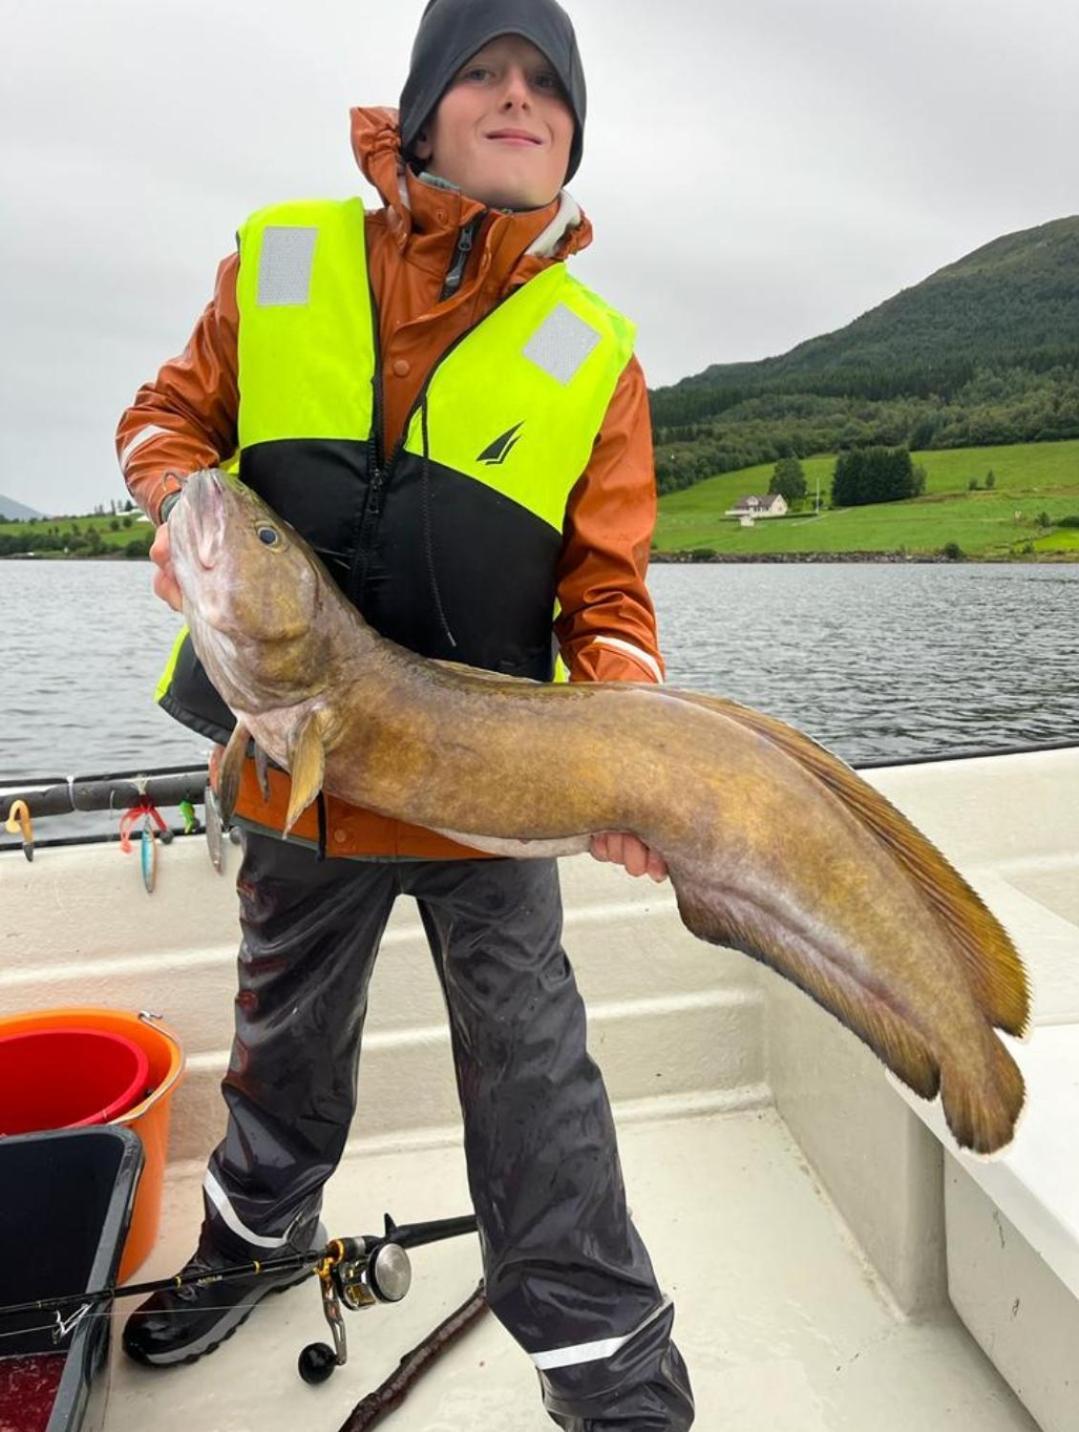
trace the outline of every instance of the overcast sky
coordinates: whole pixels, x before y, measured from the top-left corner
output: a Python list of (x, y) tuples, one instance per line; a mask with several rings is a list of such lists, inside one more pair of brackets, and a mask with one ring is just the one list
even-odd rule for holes
[[(564, 0), (577, 27), (590, 94), (584, 161), (570, 188), (596, 225), (595, 245), (573, 263), (577, 274), (639, 322), (638, 351), (652, 385), (673, 382), (714, 362), (759, 359), (836, 328), (989, 240), (1079, 211), (1079, 5), (1071, 0), (794, 0)], [(422, 0), (395, 0), (380, 6), (349, 0), (0, 0), (0, 315), (0, 492), (51, 514), (124, 495), (111, 444), (117, 418), (140, 384), (184, 344), (241, 219), (254, 208), (288, 197), (375, 195), (357, 175), (349, 144), (349, 106), (397, 103)]]

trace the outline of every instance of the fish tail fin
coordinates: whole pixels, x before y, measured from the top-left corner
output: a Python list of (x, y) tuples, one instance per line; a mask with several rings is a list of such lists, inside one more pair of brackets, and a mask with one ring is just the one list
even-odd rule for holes
[(777, 938), (777, 930), (763, 928), (757, 915), (734, 916), (721, 898), (710, 902), (704, 883), (689, 891), (680, 871), (673, 876), (681, 919), (693, 934), (712, 943), (743, 951), (795, 985), (858, 1037), (901, 1081), (922, 1098), (932, 1101), (940, 1090), (940, 1067), (934, 1051), (914, 1025), (882, 997), (837, 966), (824, 964), (796, 942)]
[(707, 707), (759, 733), (812, 774), (845, 805), (913, 879), (923, 899), (952, 937), (973, 994), (989, 1023), (1020, 1039), (1028, 1036), (1031, 1012), (1028, 980), (1023, 961), (1005, 928), (961, 875), (923, 833), (889, 801), (828, 750), (777, 718), (708, 694), (671, 692), (672, 696)]
[(1024, 1080), (1017, 1064), (1000, 1039), (986, 1027), (984, 1039), (985, 1061), (977, 1066), (964, 1066), (946, 1059), (941, 1064), (941, 1101), (948, 1126), (960, 1146), (982, 1156), (991, 1156), (1012, 1140), (1026, 1097)]
[(680, 914), (688, 929), (700, 938), (744, 951), (794, 984), (857, 1036), (901, 1081), (922, 1098), (932, 1101), (939, 1092), (947, 1124), (961, 1147), (981, 1156), (991, 1156), (1012, 1140), (1025, 1100), (1025, 1084), (1016, 1062), (986, 1020), (977, 1043), (982, 1057), (962, 1061), (940, 1055), (902, 1013), (848, 972), (818, 960), (794, 942), (771, 939), (752, 917), (734, 918), (719, 899), (713, 904), (700, 888), (688, 890), (677, 872), (674, 878)]

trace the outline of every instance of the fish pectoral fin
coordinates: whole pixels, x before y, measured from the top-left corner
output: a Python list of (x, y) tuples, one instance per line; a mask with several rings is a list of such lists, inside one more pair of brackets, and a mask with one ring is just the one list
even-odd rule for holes
[(264, 802), (270, 802), (271, 792), (269, 781), (269, 757), (262, 747), (256, 746), (254, 755), (259, 788)]
[(237, 721), (226, 747), (219, 770), (217, 796), (221, 815), (226, 824), (231, 820), (238, 798), (243, 767), (251, 734), (243, 722)]
[(318, 713), (309, 713), (296, 730), (290, 746), (289, 763), (291, 778), (291, 794), (284, 830), (287, 835), (301, 814), (319, 794), (323, 784), (325, 769), (325, 751)]

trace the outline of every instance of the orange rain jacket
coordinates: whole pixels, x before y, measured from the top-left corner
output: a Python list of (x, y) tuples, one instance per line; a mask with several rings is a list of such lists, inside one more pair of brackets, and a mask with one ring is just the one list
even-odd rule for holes
[[(396, 111), (382, 108), (352, 110), (352, 145), (359, 166), (384, 199), (384, 207), (367, 213), (366, 230), (370, 279), (380, 319), (385, 452), (392, 451), (425, 377), (453, 340), (484, 318), (506, 292), (590, 243), (592, 227), (566, 191), (544, 209), (519, 213), (487, 211), (456, 295), (438, 301), (462, 228), (485, 210), (480, 202), (420, 179), (401, 160)], [(645, 380), (635, 357), (618, 382), (588, 466), (570, 495), (557, 583), (560, 612), (553, 628), (572, 680), (662, 681), (664, 670), (645, 577), (656, 510), (651, 428)], [(142, 387), (120, 421), (115, 442), (131, 496), (155, 522), (166, 494), (179, 490), (187, 474), (226, 461), (237, 451), (237, 255), (219, 264), (215, 292), (181, 355), (163, 365), (155, 380)], [(431, 832), (327, 796), (327, 850), (330, 855), (439, 858), (474, 857), (477, 852)], [(271, 802), (264, 803), (248, 761), (236, 815), (263, 826), (282, 829), (288, 798), (288, 776), (271, 769)], [(317, 839), (316, 813), (312, 805), (293, 829), (304, 839)]]

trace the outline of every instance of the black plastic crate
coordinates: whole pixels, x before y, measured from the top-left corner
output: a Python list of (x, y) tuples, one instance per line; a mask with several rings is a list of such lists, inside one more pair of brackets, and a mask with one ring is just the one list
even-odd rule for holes
[[(116, 1278), (143, 1158), (142, 1144), (134, 1132), (117, 1125), (0, 1137), (0, 1307), (34, 1299), (90, 1291), (111, 1285)], [(108, 1393), (111, 1318), (92, 1315), (112, 1312), (111, 1301), (95, 1306), (57, 1343), (48, 1329), (56, 1325), (55, 1313), (33, 1312), (0, 1319), (0, 1359), (48, 1353), (63, 1355), (62, 1370), (46, 1432), (102, 1432)], [(0, 1409), (0, 1424), (20, 1431), (17, 1407)]]

